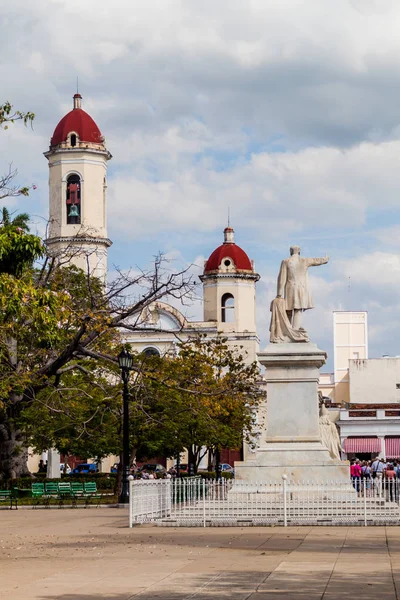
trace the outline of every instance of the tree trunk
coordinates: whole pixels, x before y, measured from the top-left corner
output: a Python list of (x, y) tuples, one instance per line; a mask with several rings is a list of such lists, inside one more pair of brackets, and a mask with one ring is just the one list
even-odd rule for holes
[(197, 470), (198, 466), (197, 461), (198, 456), (198, 452), (193, 450), (193, 446), (191, 444), (188, 448), (188, 458), (189, 464), (193, 464), (193, 468), (194, 474), (197, 474)]
[(0, 425), (0, 479), (14, 479), (23, 476), (29, 476), (30, 474), (27, 466), (28, 454), (28, 449), (25, 445), (25, 440), (20, 430), (7, 427), (7, 423), (1, 422)]
[(23, 397), (12, 393), (7, 401), (6, 408), (0, 411), (0, 479), (14, 479), (23, 476), (31, 476), (27, 466), (28, 454), (28, 449), (26, 446), (26, 440), (21, 430), (15, 426), (15, 419), (19, 416)]

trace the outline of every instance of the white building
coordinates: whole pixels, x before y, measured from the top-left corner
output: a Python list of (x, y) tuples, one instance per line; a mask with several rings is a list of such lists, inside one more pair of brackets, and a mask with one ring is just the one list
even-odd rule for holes
[(246, 361), (251, 362), (257, 359), (257, 353), (259, 349), (259, 340), (256, 329), (256, 286), (259, 276), (254, 269), (254, 265), (245, 252), (234, 241), (234, 231), (230, 226), (224, 229), (224, 242), (212, 252), (205, 264), (203, 273), (200, 277), (203, 284), (203, 321), (189, 321), (182, 313), (172, 306), (162, 302), (157, 302), (142, 311), (141, 315), (134, 315), (132, 319), (136, 324), (137, 331), (124, 333), (126, 339), (137, 351), (156, 352), (161, 355), (174, 349), (179, 340), (183, 341), (201, 332), (212, 338), (221, 335), (227, 338), (228, 344), (232, 348), (240, 346)]
[(331, 413), (340, 429), (341, 442), (346, 452), (344, 457), (372, 458), (377, 455), (387, 458), (400, 458), (400, 357), (368, 358), (368, 320), (366, 312), (348, 312), (342, 311), (333, 313), (334, 341), (334, 373), (323, 373), (320, 378), (319, 389), (323, 396), (330, 399), (333, 405)]
[[(73, 110), (63, 117), (55, 128), (46, 157), (49, 163), (49, 229), (46, 244), (53, 255), (69, 260), (78, 267), (105, 280), (107, 272), (107, 251), (112, 242), (107, 236), (107, 163), (112, 157), (105, 145), (105, 139), (91, 116), (82, 110), (80, 93), (73, 96)], [(163, 302), (157, 302), (131, 318), (137, 327), (135, 331), (124, 333), (126, 340), (139, 352), (163, 354), (174, 351), (178, 341), (183, 341), (200, 333), (212, 337), (223, 334), (231, 348), (238, 348), (248, 362), (256, 361), (259, 348), (259, 340), (256, 328), (256, 283), (259, 279), (252, 262), (244, 250), (235, 243), (234, 230), (230, 227), (225, 227), (223, 243), (210, 254), (200, 278), (203, 285), (203, 321), (189, 321), (179, 310)]]

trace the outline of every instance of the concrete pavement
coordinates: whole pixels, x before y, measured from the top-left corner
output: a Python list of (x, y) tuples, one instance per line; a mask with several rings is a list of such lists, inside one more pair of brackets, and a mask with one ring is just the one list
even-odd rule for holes
[(166, 528), (142, 526), (130, 530), (127, 526), (127, 513), (125, 509), (84, 509), (0, 511), (0, 597), (11, 600), (146, 600), (161, 598), (165, 600), (204, 600), (209, 599), (256, 600), (279, 599), (292, 600), (338, 600), (348, 596), (352, 600), (365, 599), (393, 600), (400, 597), (400, 527), (348, 528), (344, 527), (248, 528)]

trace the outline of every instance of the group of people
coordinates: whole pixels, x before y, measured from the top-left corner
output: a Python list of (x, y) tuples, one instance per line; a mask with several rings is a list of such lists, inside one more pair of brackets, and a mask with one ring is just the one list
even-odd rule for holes
[(155, 473), (150, 471), (144, 470), (143, 471), (137, 472), (134, 475), (136, 479), (151, 480), (162, 478), (163, 479), (171, 479), (172, 477), (171, 473), (167, 472), (163, 473), (161, 477), (157, 477)]
[(357, 459), (352, 460), (350, 464), (350, 475), (353, 486), (360, 493), (363, 489), (369, 492), (374, 488), (378, 489), (379, 493), (383, 490), (387, 490), (390, 500), (398, 499), (400, 484), (400, 459), (390, 461), (386, 461), (386, 459), (378, 457), (369, 461), (361, 461)]

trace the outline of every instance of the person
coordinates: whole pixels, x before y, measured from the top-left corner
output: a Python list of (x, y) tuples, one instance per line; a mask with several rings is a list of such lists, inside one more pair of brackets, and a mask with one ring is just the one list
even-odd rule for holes
[(382, 477), (383, 469), (384, 469), (383, 464), (383, 460), (378, 457), (376, 457), (372, 463), (371, 468), (372, 472), (372, 476), (374, 479), (379, 476)]
[(362, 465), (361, 466), (361, 475), (363, 482), (364, 489), (366, 494), (370, 495), (371, 484), (372, 480), (372, 474), (371, 470), (370, 461), (363, 461)]
[(360, 490), (361, 468), (358, 459), (356, 459), (351, 461), (350, 468), (350, 474), (353, 486), (358, 493)]
[(395, 497), (395, 493), (396, 473), (394, 469), (394, 467), (392, 463), (388, 463), (386, 467), (384, 475), (385, 487), (388, 492), (387, 496), (389, 496), (391, 501), (393, 501)]
[(150, 480), (154, 480), (155, 478), (155, 476), (151, 471), (148, 475), (148, 479)]
[(384, 459), (377, 457), (373, 462), (371, 466), (372, 470), (372, 475), (374, 479), (374, 485), (380, 497), (382, 490), (382, 484), (383, 476), (385, 468), (385, 464)]
[(39, 473), (43, 473), (46, 472), (46, 468), (43, 459), (40, 459), (38, 467), (38, 471)]

